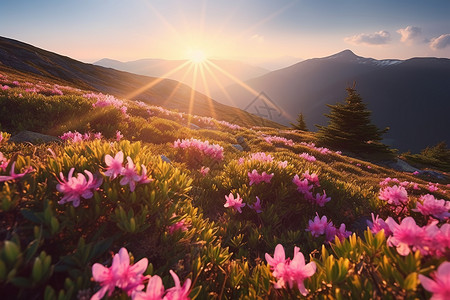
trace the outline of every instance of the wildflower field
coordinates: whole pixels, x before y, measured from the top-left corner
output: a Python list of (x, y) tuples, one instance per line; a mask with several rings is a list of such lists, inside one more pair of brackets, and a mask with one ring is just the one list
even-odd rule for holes
[[(218, 120), (165, 109), (161, 107), (47, 82), (17, 74), (0, 73), (0, 287), (2, 299), (344, 299), (450, 299), (450, 178), (446, 175), (440, 180), (421, 172), (409, 173), (401, 172), (349, 156), (339, 150), (316, 146), (315, 133), (264, 127), (250, 127)], [(60, 137), (61, 141), (37, 144), (10, 142), (11, 134), (27, 130)]]

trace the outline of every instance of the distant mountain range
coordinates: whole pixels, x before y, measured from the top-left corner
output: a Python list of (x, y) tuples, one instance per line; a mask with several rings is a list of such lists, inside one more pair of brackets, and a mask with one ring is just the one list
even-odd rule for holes
[(200, 92), (206, 94), (223, 89), (223, 88), (239, 81), (245, 81), (252, 78), (258, 77), (270, 72), (269, 70), (243, 63), (243, 62), (231, 60), (221, 60), (211, 59), (208, 64), (196, 65), (187, 60), (142, 59), (134, 61), (124, 62), (105, 58), (94, 63), (96, 65), (147, 76), (168, 78), (179, 81), (188, 85)]
[[(238, 104), (239, 107), (260, 115), (267, 115), (267, 105), (272, 110), (270, 119), (286, 125), (293, 121), (299, 113), (303, 113), (310, 130), (316, 130), (315, 124), (327, 124), (327, 118), (323, 115), (331, 110), (326, 105), (344, 101), (346, 94), (345, 88), (356, 82), (356, 89), (372, 112), (372, 120), (380, 128), (390, 127), (384, 142), (400, 150), (417, 152), (427, 146), (443, 140), (450, 144), (450, 59), (436, 58), (414, 58), (406, 60), (379, 60), (357, 56), (349, 49), (331, 56), (306, 60), (286, 68), (271, 72), (262, 76), (246, 81), (246, 88), (236, 83), (226, 88), (227, 95), (219, 91), (212, 94), (213, 98), (225, 104)], [(264, 105), (259, 105), (258, 93), (267, 97)]]
[(63, 56), (8, 38), (0, 37), (0, 71), (15, 73), (19, 72), (29, 74), (47, 81), (74, 86), (80, 88), (110, 94), (120, 98), (143, 101), (150, 104), (162, 106), (169, 109), (177, 109), (183, 112), (204, 116), (213, 117), (217, 119), (244, 125), (255, 126), (253, 125), (283, 127), (276, 123), (251, 114), (242, 110), (219, 103), (204, 95), (179, 82), (173, 80), (139, 75), (85, 63)]

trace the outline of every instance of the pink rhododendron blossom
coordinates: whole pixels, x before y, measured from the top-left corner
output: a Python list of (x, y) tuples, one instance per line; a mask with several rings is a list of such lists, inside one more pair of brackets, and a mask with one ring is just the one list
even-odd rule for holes
[(122, 131), (117, 130), (116, 133), (116, 141), (119, 141), (124, 137), (122, 133), (120, 132)]
[(310, 162), (312, 162), (316, 161), (316, 158), (314, 156), (310, 155), (309, 154), (304, 152), (305, 153), (303, 153), (298, 156)]
[[(6, 171), (6, 169), (9, 163), (9, 160), (4, 156), (2, 152), (0, 152), (0, 169), (3, 169), (1, 170)], [(0, 135), (1, 137), (1, 133)]]
[(314, 199), (315, 203), (322, 207), (328, 202), (331, 200), (331, 197), (327, 197), (325, 190), (323, 190), (323, 194), (321, 196), (318, 192), (316, 195)]
[(150, 276), (145, 292), (143, 291), (137, 291), (132, 294), (132, 299), (135, 300), (163, 300), (164, 288), (162, 281), (162, 279), (157, 275), (153, 275), (155, 276)]
[(256, 197), (256, 201), (253, 205), (251, 204), (248, 205), (250, 208), (255, 210), (257, 214), (262, 212), (262, 208), (261, 204), (260, 199), (257, 195)]
[(395, 185), (393, 186), (380, 189), (379, 195), (379, 199), (387, 201), (389, 204), (397, 206), (406, 204), (409, 201), (407, 192), (405, 188)]
[(71, 168), (69, 172), (67, 181), (66, 181), (62, 172), (60, 172), (60, 179), (58, 179), (59, 185), (58, 183), (56, 187), (58, 191), (64, 194), (64, 195), (60, 201), (58, 201), (58, 204), (64, 204), (71, 201), (74, 207), (78, 207), (80, 203), (80, 197), (83, 197), (84, 199), (88, 199), (92, 198), (93, 194), (93, 190), (97, 190), (102, 183), (102, 179), (94, 179), (94, 177), (90, 171), (86, 170), (84, 172), (87, 176), (88, 180), (82, 173), (78, 173), (76, 177), (72, 177), (75, 169)]
[(223, 149), (224, 148), (217, 144), (209, 144), (209, 141), (203, 141), (196, 139), (193, 138), (189, 139), (185, 139), (181, 140), (179, 139), (174, 142), (174, 148), (178, 148), (182, 149), (198, 151), (199, 152), (216, 160), (221, 160), (224, 158)]
[(94, 139), (102, 139), (103, 136), (101, 132), (96, 132), (98, 133), (94, 133)]
[(200, 173), (204, 176), (205, 176), (209, 173), (210, 169), (211, 168), (207, 167), (202, 166), (200, 170)]
[(297, 191), (304, 194), (309, 193), (310, 191), (313, 187), (313, 185), (310, 185), (308, 180), (306, 179), (300, 180), (298, 175), (295, 175), (293, 179), (293, 183), (297, 186)]
[(434, 295), (430, 298), (433, 300), (445, 300), (450, 299), (450, 262), (446, 261), (439, 266), (437, 270), (431, 274), (432, 279), (429, 278), (421, 274), (418, 275), (420, 282), (425, 289)]
[(134, 265), (130, 265), (130, 258), (128, 252), (125, 248), (121, 248), (118, 253), (114, 255), (112, 264), (110, 268), (107, 268), (101, 264), (95, 263), (92, 267), (92, 272), (94, 281), (100, 282), (101, 288), (97, 293), (93, 295), (91, 299), (102, 299), (107, 291), (110, 297), (116, 286), (126, 292), (129, 296), (144, 288), (143, 281), (146, 278), (142, 275), (147, 270), (148, 262), (147, 258), (143, 258)]
[(142, 178), (138, 175), (134, 164), (131, 158), (128, 155), (127, 160), (127, 165), (122, 169), (120, 174), (123, 176), (120, 181), (120, 185), (126, 185), (128, 184), (132, 193), (135, 189), (136, 185), (136, 183), (140, 182)]
[(226, 202), (224, 205), (224, 207), (228, 207), (233, 209), (239, 212), (239, 213), (243, 213), (242, 212), (241, 208), (245, 206), (245, 203), (241, 203), (243, 202), (243, 200), (238, 193), (236, 198), (237, 199), (235, 199), (233, 194), (231, 193), (227, 196), (225, 195)]
[(414, 250), (419, 249), (426, 236), (424, 229), (417, 225), (414, 219), (410, 217), (403, 219), (400, 224), (396, 223), (390, 216), (386, 220), (386, 225), (387, 223), (393, 235), (388, 238), (388, 245), (397, 247), (397, 252), (401, 255), (405, 256), (409, 254), (411, 250), (410, 247)]
[(281, 161), (283, 162), (278, 162), (278, 166), (279, 168), (283, 168), (283, 169), (287, 167), (288, 163), (287, 161)]
[(115, 155), (114, 159), (111, 155), (107, 154), (105, 157), (105, 162), (107, 166), (106, 171), (105, 173), (104, 171), (104, 175), (109, 177), (113, 180), (114, 179), (120, 175), (123, 169), (123, 165), (124, 155), (122, 151), (120, 151)]
[(428, 185), (428, 187), (427, 187), (430, 192), (434, 192), (439, 190), (438, 185), (440, 184), (436, 183), (433, 183), (429, 182)]
[[(30, 172), (34, 171), (34, 169), (30, 166), (27, 168), (21, 173), (16, 174), (15, 171), (15, 161), (14, 161), (11, 166), (10, 174), (9, 176), (1, 175), (0, 178), (0, 182), (3, 182), (12, 180), (16, 180), (20, 179)], [(4, 166), (5, 162), (0, 161), (0, 165), (2, 168), (3, 169), (3, 164)], [(6, 167), (5, 165), (4, 169), (6, 169), (8, 164), (6, 162)], [(1, 151), (0, 153), (1, 155)]]
[(302, 174), (302, 177), (306, 179), (312, 184), (316, 186), (320, 186), (318, 175), (315, 173), (310, 174), (309, 171), (309, 169)]
[(141, 166), (141, 173), (140, 178), (138, 182), (140, 184), (144, 184), (152, 182), (154, 179), (148, 177), (147, 174), (147, 169), (145, 165), (143, 163)]
[(273, 259), (267, 252), (265, 255), (266, 260), (269, 265), (273, 275), (277, 280), (274, 288), (285, 288), (288, 284), (290, 288), (297, 287), (302, 295), (306, 296), (308, 293), (304, 285), (304, 280), (312, 276), (316, 270), (316, 264), (312, 262), (305, 264), (304, 256), (298, 247), (294, 247), (294, 256), (292, 260), (286, 259), (284, 249), (282, 245), (278, 244), (275, 249), (274, 255)]
[(248, 176), (250, 180), (249, 186), (250, 184), (250, 186), (254, 184), (256, 185), (262, 182), (270, 183), (271, 179), (274, 175), (272, 172), (272, 174), (268, 174), (265, 172), (264, 172), (261, 174), (258, 173), (255, 169), (251, 172), (252, 173), (248, 172)]
[(419, 175), (420, 174), (419, 171), (415, 171), (411, 174), (415, 175)]
[(166, 294), (164, 297), (165, 300), (189, 300), (189, 292), (191, 284), (191, 279), (186, 279), (185, 283), (181, 287), (180, 281), (176, 273), (171, 270), (169, 271), (175, 283), (174, 287), (168, 289)]
[(275, 136), (266, 136), (262, 138), (266, 141), (266, 142), (270, 144), (277, 143), (282, 143), (286, 145), (287, 146), (294, 146), (294, 142), (290, 139), (289, 140), (283, 137)]
[(313, 237), (317, 237), (325, 233), (325, 230), (327, 226), (327, 217), (325, 216), (324, 215), (321, 219), (317, 213), (316, 214), (316, 218), (315, 216), (314, 220), (309, 220), (309, 225), (307, 230), (306, 228), (306, 231), (310, 231)]
[(431, 215), (441, 220), (449, 219), (450, 215), (450, 201), (446, 201), (442, 199), (438, 200), (431, 194), (421, 195), (417, 204), (417, 208), (411, 210), (414, 211), (419, 212), (424, 215)]
[(371, 214), (372, 218), (372, 222), (368, 221), (367, 220), (367, 225), (368, 225), (372, 233), (375, 234), (382, 230), (384, 230), (384, 233), (386, 237), (388, 237), (393, 234), (392, 233), (388, 225), (383, 219), (379, 218), (379, 217), (377, 214), (376, 218), (372, 212)]
[(274, 160), (272, 156), (263, 152), (259, 152), (255, 153), (252, 153), (250, 156), (250, 160), (253, 161), (270, 162), (272, 162)]
[[(188, 224), (185, 219), (183, 219), (169, 226), (168, 229), (169, 233), (172, 234), (176, 231), (179, 230), (183, 232), (187, 231), (188, 229)], [(173, 213), (172, 218), (176, 217), (176, 214), (174, 214)]]
[(352, 233), (351, 231), (347, 231), (346, 229), (346, 225), (343, 223), (342, 223), (339, 228), (340, 229), (337, 229), (336, 233), (335, 233), (337, 237), (341, 240), (342, 240), (350, 236)]

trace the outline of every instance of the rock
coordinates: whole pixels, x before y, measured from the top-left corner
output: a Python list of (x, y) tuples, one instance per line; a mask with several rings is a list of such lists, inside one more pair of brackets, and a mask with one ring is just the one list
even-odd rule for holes
[(435, 171), (427, 170), (422, 170), (424, 171), (419, 171), (419, 174), (423, 176), (427, 176), (436, 178), (437, 179), (441, 179), (441, 180), (446, 178), (445, 175)]
[(408, 172), (413, 173), (413, 172), (418, 171), (420, 172), (420, 170), (410, 165), (406, 162), (400, 159), (398, 159), (394, 162), (388, 163), (387, 165), (392, 168), (396, 170), (404, 172)]
[(13, 142), (20, 143), (28, 143), (37, 144), (55, 142), (59, 142), (63, 141), (60, 138), (35, 132), (29, 131), (22, 131), (17, 134), (11, 137), (9, 140)]
[(240, 152), (244, 151), (244, 148), (239, 144), (232, 144), (233, 147), (239, 151), (242, 151)]
[(170, 165), (171, 161), (168, 157), (167, 157), (164, 155), (160, 155), (161, 159), (165, 162), (169, 163)]
[(250, 148), (246, 142), (244, 137), (242, 136), (238, 136), (236, 139), (237, 143), (241, 146), (243, 150), (239, 150), (242, 151), (249, 151), (250, 149)]

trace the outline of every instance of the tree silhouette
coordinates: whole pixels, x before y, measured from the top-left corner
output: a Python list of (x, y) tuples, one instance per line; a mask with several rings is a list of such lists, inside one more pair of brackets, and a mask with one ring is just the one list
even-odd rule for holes
[(299, 113), (299, 114), (296, 120), (296, 123), (290, 123), (293, 128), (298, 130), (307, 131), (308, 131), (308, 129), (302, 113)]

